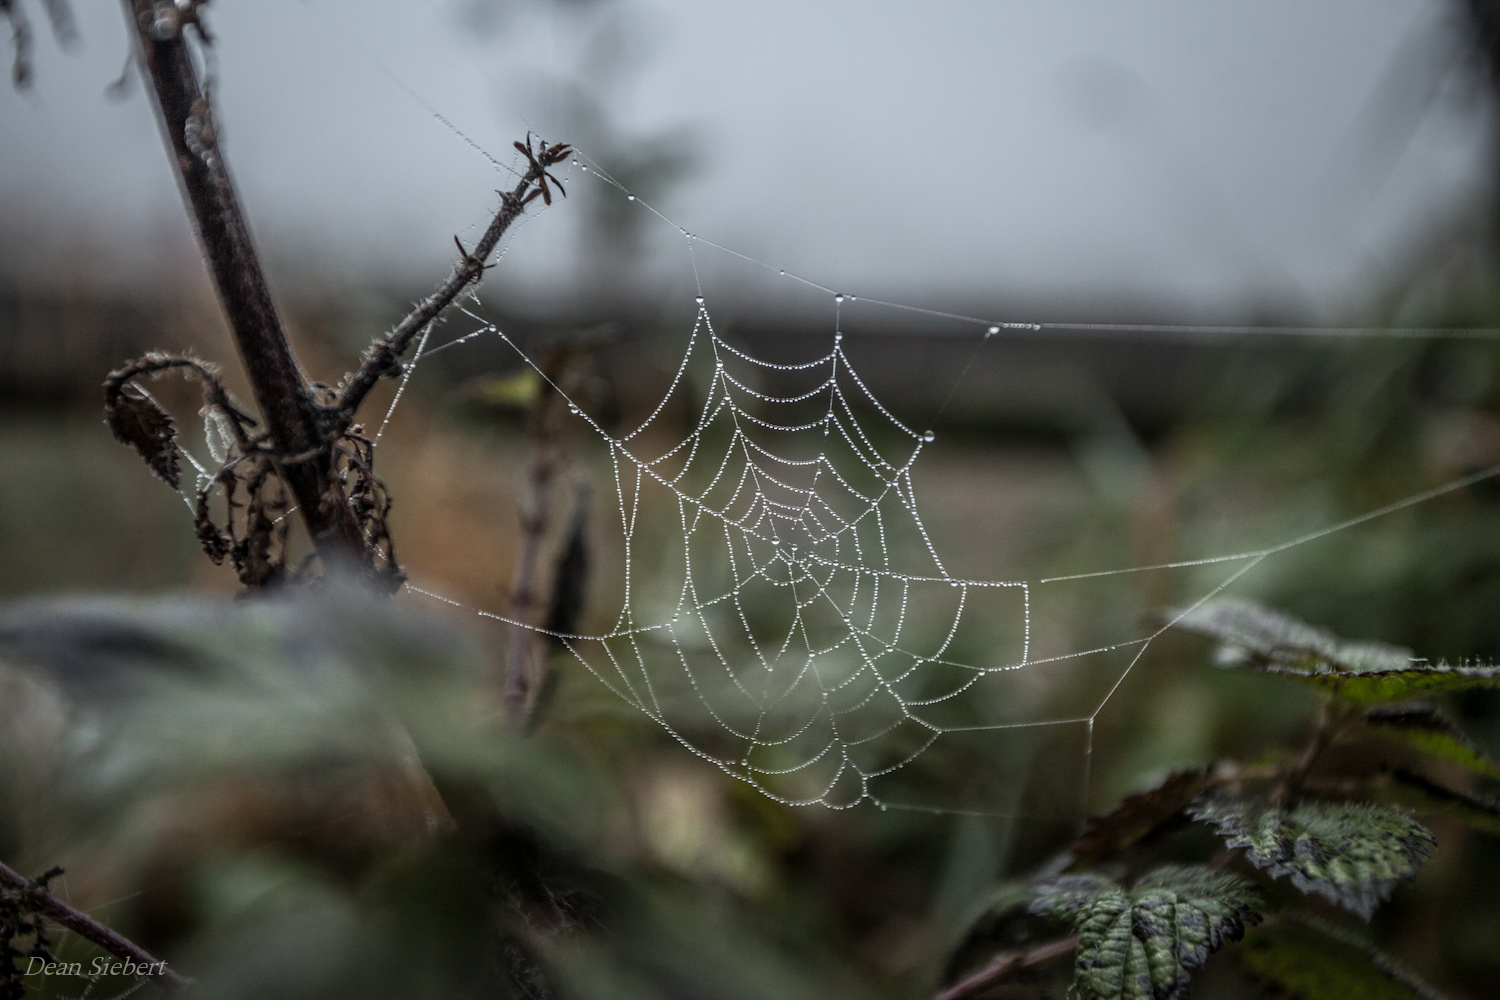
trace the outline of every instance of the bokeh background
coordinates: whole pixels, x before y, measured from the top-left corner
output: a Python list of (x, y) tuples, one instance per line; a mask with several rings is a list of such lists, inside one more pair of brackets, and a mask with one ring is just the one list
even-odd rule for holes
[[(475, 304), (434, 334), (443, 343), (492, 322), (531, 356), (570, 344), (569, 382), (591, 413), (615, 429), (636, 425), (666, 392), (687, 343), (699, 281), (721, 335), (768, 360), (796, 361), (825, 352), (835, 328), (832, 295), (780, 277), (779, 268), (857, 297), (840, 310), (845, 349), (876, 396), (911, 425), (936, 431), (914, 477), (932, 541), (963, 577), (1033, 579), (1256, 550), (1500, 463), (1496, 112), (1500, 19), (1486, 2), (868, 4), (477, 0), (423, 4), (217, 0), (206, 12), (217, 39), (208, 61), (225, 149), (297, 350), (312, 377), (330, 382), (451, 265), (453, 234), (470, 241), (527, 130), (573, 143), (620, 186), (571, 171), (566, 199), (523, 226)], [(76, 35), (51, 36), (36, 4), (33, 85), (0, 93), (0, 596), (11, 602), (11, 645), (56, 674), (89, 628), (157, 635), (279, 677), (307, 657), (335, 665), (306, 716), (319, 733), (367, 726), (339, 679), (365, 662), (391, 665), (397, 679), (364, 696), (406, 724), (451, 811), (495, 788), (503, 822), (451, 851), (417, 847), (426, 786), (348, 768), (390, 755), (390, 745), (309, 739), (276, 699), (123, 700), (122, 755), (166, 729), (228, 770), (162, 768), (57, 787), (58, 806), (5, 822), (5, 852), (38, 869), (66, 861), (75, 892), (154, 946), (238, 992), (443, 994), (474, 987), (451, 969), (489, 962), (462, 876), (464, 852), (533, 856), (594, 904), (535, 912), (526, 884), (507, 897), (576, 995), (926, 995), (995, 886), (1063, 848), (1084, 817), (1179, 767), (1259, 755), (1303, 739), (1310, 703), (1298, 692), (1213, 670), (1202, 643), (1168, 634), (1152, 646), (1090, 728), (939, 745), (902, 773), (915, 798), (971, 772), (1001, 775), (979, 814), (786, 808), (725, 777), (610, 696), (565, 654), (531, 745), (432, 718), (477, 700), (510, 639), (501, 625), (404, 595), (395, 624), (356, 602), (281, 611), (258, 633), (219, 603), (236, 581), (200, 555), (183, 501), (110, 438), (99, 416), (103, 374), (147, 349), (191, 349), (220, 362), (245, 393), (114, 4), (75, 3)], [(398, 552), (418, 585), (495, 614), (508, 610), (534, 451), (537, 397), (515, 349), (484, 335), (419, 365), (380, 443)], [(1500, 496), (1486, 483), (1286, 551), (1237, 582), (1234, 589), (1356, 638), (1380, 639), (1448, 660), (1500, 655)], [(1418, 884), (1401, 890), (1370, 932), (1401, 960), (1455, 997), (1486, 997), (1500, 974), (1497, 841), (1453, 824)], [(1228, 573), (1214, 566), (1105, 578), (1067, 589), (1033, 623), (1056, 649), (1084, 650), (1137, 637), (1152, 612), (1203, 596)], [(609, 622), (619, 601), (618, 519), (605, 458), (581, 424), (558, 415), (548, 554), (560, 552), (581, 485), (590, 487), (587, 621)], [(1120, 674), (1108, 663), (1096, 671), (1039, 671), (1017, 712), (1044, 720)], [(1500, 755), (1500, 699), (1476, 693), (1452, 707), (1478, 742)], [(576, 923), (636, 929), (593, 951), (548, 952)], [(879, 306), (874, 299), (1000, 322), (1058, 324), (983, 337), (984, 325)], [(194, 445), (192, 388), (161, 383)], [(1260, 995), (1214, 967), (1203, 995)], [(449, 680), (413, 693), (403, 672), (416, 663)], [(290, 795), (285, 778), (311, 760), (333, 762)], [(150, 654), (130, 654), (111, 670), (155, 676)], [(124, 607), (68, 603), (99, 594), (145, 599)], [(767, 264), (687, 244), (684, 230)], [(369, 958), (394, 943), (409, 959), (388, 968)], [(1390, 328), (1464, 330), (1463, 335), (1387, 336)], [(676, 508), (647, 511), (670, 531)], [(685, 410), (662, 433), (688, 432)]]

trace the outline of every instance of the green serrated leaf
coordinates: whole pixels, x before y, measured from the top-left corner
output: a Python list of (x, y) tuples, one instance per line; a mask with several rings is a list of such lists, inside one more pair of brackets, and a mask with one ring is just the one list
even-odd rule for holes
[(1369, 725), (1391, 734), (1424, 753), (1456, 763), (1476, 773), (1493, 778), (1500, 778), (1500, 765), (1486, 757), (1454, 724), (1431, 705), (1419, 704), (1406, 706), (1386, 706), (1372, 709), (1365, 714), (1364, 721)]
[(1454, 666), (1417, 660), (1409, 650), (1377, 642), (1350, 642), (1286, 614), (1247, 601), (1224, 599), (1207, 602), (1186, 612), (1175, 613), (1171, 620), (1176, 627), (1216, 639), (1221, 643), (1217, 659), (1224, 666), (1248, 666), (1269, 673), (1288, 676), (1348, 700), (1363, 703), (1394, 702), (1477, 686), (1500, 686), (1500, 665)]
[(1246, 925), (1260, 921), (1254, 889), (1241, 877), (1200, 867), (1171, 865), (1158, 868), (1129, 890), (1097, 874), (1063, 876), (1040, 886), (1030, 912), (1070, 923), (1079, 933), (1073, 993), (1081, 1000), (1186, 1000), (1190, 982), (1189, 971), (1201, 967), (1211, 953), (1242, 936)]
[(1390, 896), (1397, 881), (1412, 878), (1436, 842), (1431, 833), (1403, 810), (1388, 806), (1310, 802), (1285, 811), (1260, 802), (1215, 796), (1197, 802), (1187, 810), (1194, 818), (1213, 824), (1230, 848), (1246, 848), (1249, 861), (1276, 878), (1287, 875), (1301, 892), (1319, 894), (1368, 920), (1377, 906)]
[(1102, 816), (1091, 817), (1071, 851), (1073, 859), (1072, 867), (1083, 867), (1112, 856), (1156, 831), (1176, 817), (1203, 791), (1208, 773), (1204, 768), (1173, 773), (1153, 789), (1128, 796), (1112, 811)]
[(1398, 966), (1394, 961), (1374, 947), (1353, 940), (1318, 922), (1283, 920), (1252, 931), (1235, 954), (1245, 971), (1293, 1000), (1443, 1000), (1440, 994)]
[(1455, 667), (1439, 664), (1419, 666), (1403, 670), (1350, 673), (1324, 672), (1312, 673), (1278, 670), (1268, 671), (1293, 677), (1350, 701), (1368, 704), (1397, 702), (1476, 687), (1500, 687), (1500, 667), (1492, 666), (1472, 667)]
[(1424, 815), (1444, 816), (1458, 821), (1473, 829), (1500, 836), (1500, 801), (1454, 790), (1409, 771), (1398, 768), (1391, 771), (1392, 782), (1389, 791), (1396, 800)]

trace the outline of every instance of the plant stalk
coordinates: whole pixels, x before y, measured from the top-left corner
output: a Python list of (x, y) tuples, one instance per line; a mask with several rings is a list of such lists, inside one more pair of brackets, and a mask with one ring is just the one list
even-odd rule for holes
[[(77, 910), (45, 891), (40, 891), (36, 897), (38, 912), (55, 923), (70, 930), (121, 960), (129, 960), (144, 966), (157, 966), (161, 967), (160, 980), (170, 991), (192, 985), (192, 981), (171, 970), (166, 964), (87, 914)], [(34, 883), (0, 861), (0, 886), (15, 891), (25, 892), (37, 888)]]
[(325, 564), (357, 562), (370, 569), (372, 558), (333, 471), (324, 426), (307, 381), (290, 348), (218, 143), (212, 114), (186, 42), (186, 27), (174, 4), (142, 0), (123, 0), (130, 26), (137, 39), (162, 126), (213, 277), (217, 293), (282, 469), (313, 543)]
[(1050, 963), (1071, 954), (1077, 949), (1078, 935), (1070, 936), (1040, 945), (1025, 951), (1006, 953), (981, 970), (949, 986), (935, 994), (931, 1000), (965, 1000), (1009, 980), (1018, 973)]

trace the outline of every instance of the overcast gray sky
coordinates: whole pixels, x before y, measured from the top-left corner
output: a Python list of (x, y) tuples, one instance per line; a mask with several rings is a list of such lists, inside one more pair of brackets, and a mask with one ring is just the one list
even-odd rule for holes
[[(571, 85), (596, 96), (617, 134), (643, 137), (685, 128), (700, 154), (696, 174), (670, 191), (659, 207), (688, 230), (836, 287), (933, 304), (949, 299), (1105, 300), (1117, 294), (1212, 316), (1261, 301), (1292, 302), (1326, 317), (1375, 286), (1411, 242), (1472, 200), (1487, 139), (1483, 114), (1450, 81), (1422, 115), (1434, 49), (1450, 4), (1417, 0), (1295, 0), (939, 3), (618, 0), (590, 13), (520, 2), (506, 18), (476, 18), (482, 0), (417, 3), (388, 0), (215, 0), (208, 11), (219, 38), (215, 69), (226, 150), (260, 240), (274, 256), (354, 274), (441, 276), (451, 255), (451, 235), (483, 220), (502, 179), (487, 160), (432, 116), (431, 107), (500, 159), (531, 122), (557, 139), (559, 97)], [(76, 0), (84, 47), (64, 54), (39, 30), (35, 89), (24, 97), (0, 87), (0, 227), (27, 270), (82, 247), (104, 269), (150, 281), (192, 264), (183, 211), (140, 85), (121, 103), (104, 96), (127, 52), (119, 4), (109, 0)], [(525, 229), (506, 265), (512, 282), (545, 282), (568, 273), (580, 209), (568, 203)], [(1401, 121), (1417, 122), (1407, 144)]]

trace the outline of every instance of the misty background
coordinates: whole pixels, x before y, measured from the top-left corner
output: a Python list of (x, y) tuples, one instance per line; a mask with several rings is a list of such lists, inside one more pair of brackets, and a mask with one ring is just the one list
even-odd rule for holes
[[(1460, 220), (1486, 182), (1491, 117), (1466, 64), (1457, 8), (1445, 2), (1002, 4), (589, 2), (220, 2), (208, 11), (221, 38), (211, 64), (227, 153), (263, 251), (292, 280), (426, 285), (447, 271), (453, 235), (481, 222), (503, 177), (456, 129), (505, 164), (527, 127), (576, 144), (686, 230), (829, 285), (929, 305), (974, 304), (1070, 317), (1214, 321), (1260, 311), (1324, 321), (1342, 317), (1405, 267), (1413, 245)], [(0, 216), (5, 280), (19, 286), (74, 285), (86, 260), (89, 284), (135, 288), (201, 282), (190, 232), (139, 80), (108, 96), (126, 58), (126, 33), (114, 3), (78, 4), (79, 42), (67, 52), (39, 30), (34, 88), (0, 93)], [(500, 275), (511, 298), (567, 296), (605, 268), (595, 210), (571, 202), (524, 232)], [(683, 279), (675, 231), (638, 210), (634, 222), (661, 266), (634, 271), (625, 293), (646, 298)]]

